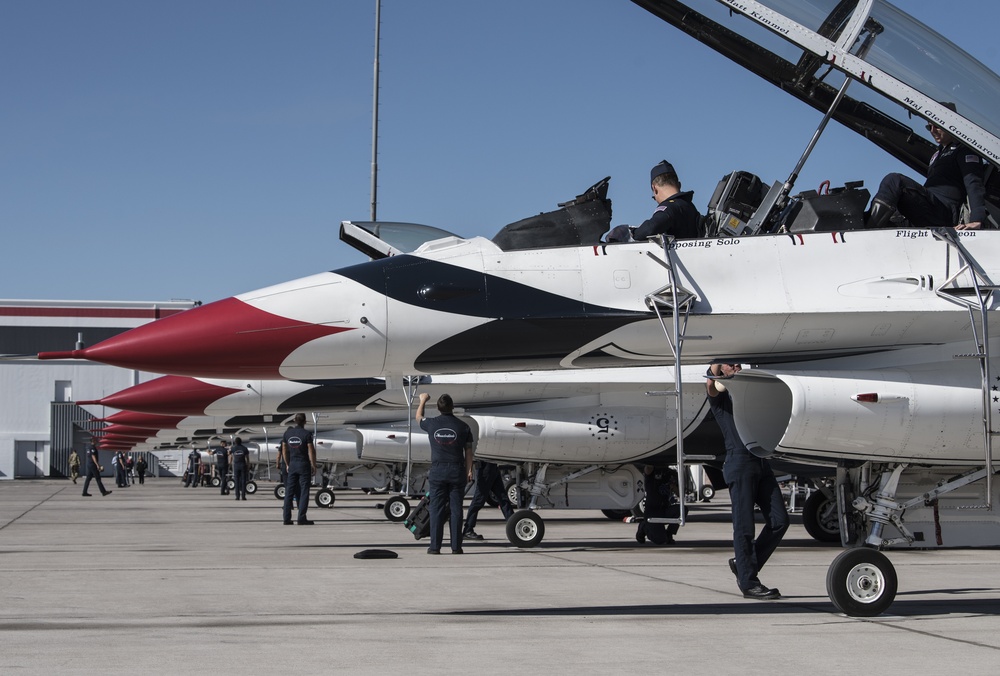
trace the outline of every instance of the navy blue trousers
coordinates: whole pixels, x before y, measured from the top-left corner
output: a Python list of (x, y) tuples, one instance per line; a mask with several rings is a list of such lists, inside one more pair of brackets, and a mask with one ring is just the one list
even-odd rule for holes
[(890, 173), (884, 177), (874, 198), (895, 207), (913, 227), (954, 227), (958, 219), (951, 207), (910, 177), (897, 173)]
[(308, 507), (312, 474), (310, 463), (297, 463), (293, 462), (288, 469), (285, 485), (285, 494), (283, 506), (283, 518), (285, 522), (291, 520), (292, 501), (298, 499), (298, 521), (305, 521)]
[[(739, 454), (728, 453), (723, 470), (724, 477), (728, 485), (731, 500), (734, 537), (734, 551), (737, 567), (739, 588), (744, 591), (760, 583), (758, 574), (778, 546), (789, 525), (789, 519), (781, 490), (768, 461), (746, 452)], [(755, 505), (759, 508), (765, 523), (755, 540)]]
[(464, 533), (473, 531), (477, 522), (478, 513), (485, 504), (488, 496), (492, 495), (498, 503), (505, 519), (509, 519), (513, 514), (514, 510), (507, 497), (504, 488), (499, 468), (495, 463), (487, 462), (480, 462), (476, 477), (476, 488), (467, 513), (465, 524)]
[(450, 542), (453, 551), (462, 548), (463, 500), (466, 483), (466, 472), (464, 464), (456, 463), (438, 463), (432, 465), (429, 477), (430, 537), (429, 549), (440, 550), (442, 546), (445, 519), (450, 521)]

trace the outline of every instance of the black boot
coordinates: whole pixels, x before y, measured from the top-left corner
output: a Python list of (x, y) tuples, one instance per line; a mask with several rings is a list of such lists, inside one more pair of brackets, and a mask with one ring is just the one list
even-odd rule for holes
[(889, 227), (890, 220), (896, 212), (896, 208), (878, 199), (873, 199), (871, 205), (870, 209), (867, 215), (865, 227), (868, 229), (882, 228)]

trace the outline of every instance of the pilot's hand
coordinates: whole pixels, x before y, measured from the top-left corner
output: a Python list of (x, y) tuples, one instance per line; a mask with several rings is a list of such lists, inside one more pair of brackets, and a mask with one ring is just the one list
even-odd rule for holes
[(962, 223), (955, 226), (955, 230), (974, 230), (982, 228), (982, 223), (977, 221), (978, 222)]

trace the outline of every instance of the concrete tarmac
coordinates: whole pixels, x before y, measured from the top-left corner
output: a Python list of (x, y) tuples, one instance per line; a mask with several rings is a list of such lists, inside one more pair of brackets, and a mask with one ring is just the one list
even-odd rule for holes
[[(465, 554), (432, 556), (401, 524), (388, 522), (377, 505), (387, 497), (340, 490), (333, 509), (309, 508), (316, 526), (284, 526), (271, 483), (242, 503), (208, 488), (184, 489), (177, 479), (158, 478), (124, 489), (107, 496), (81, 497), (81, 486), (62, 480), (0, 481), (0, 674), (430, 674), (449, 673), (588, 674), (687, 673), (732, 674), (996, 674), (1000, 660), (1000, 549), (889, 552), (899, 577), (899, 593), (890, 613), (873, 619), (850, 619), (837, 611), (824, 592), (827, 567), (840, 549), (815, 543), (805, 532), (798, 517), (760, 578), (785, 596), (778, 602), (744, 600), (726, 564), (731, 554), (731, 524), (724, 490), (710, 503), (698, 503), (673, 546), (638, 545), (634, 527), (592, 511), (544, 510), (546, 537), (536, 549), (519, 549), (508, 544), (498, 509), (484, 509), (477, 529), (488, 540), (465, 543)], [(398, 559), (356, 559), (353, 554), (372, 547), (394, 550)]]

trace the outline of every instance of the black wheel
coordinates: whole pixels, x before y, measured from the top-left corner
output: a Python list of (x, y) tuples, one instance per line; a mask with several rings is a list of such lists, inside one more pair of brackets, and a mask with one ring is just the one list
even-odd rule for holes
[(332, 490), (328, 488), (323, 488), (316, 493), (315, 502), (318, 507), (327, 508), (332, 508), (335, 501), (335, 496)]
[(210, 483), (212, 487), (219, 487), (221, 484), (221, 480), (220, 478), (216, 476), (211, 478)]
[(818, 490), (811, 493), (804, 503), (802, 514), (803, 525), (810, 536), (819, 542), (834, 543), (841, 543), (841, 538), (836, 498), (829, 498)]
[(895, 570), (888, 558), (879, 551), (868, 548), (857, 548), (844, 551), (834, 559), (828, 570), (826, 583), (828, 596), (837, 608), (847, 615), (857, 617), (873, 617), (885, 612), (893, 602), (896, 594), (898, 581)]
[(284, 484), (278, 484), (274, 490), (274, 495), (276, 499), (280, 500), (284, 500), (285, 492), (285, 488)]
[(715, 494), (715, 489), (711, 485), (703, 485), (700, 491), (700, 497), (701, 501), (705, 502), (709, 502), (713, 498)]
[(401, 522), (405, 520), (410, 511), (410, 506), (407, 500), (401, 496), (391, 496), (384, 506), (384, 513), (387, 519), (392, 522)]
[(234, 479), (230, 478), (227, 478), (226, 483), (226, 487), (227, 491), (233, 491), (235, 488), (235, 483)]
[(544, 521), (535, 512), (526, 509), (515, 512), (506, 523), (506, 534), (510, 542), (519, 547), (528, 548), (537, 546), (542, 540), (544, 536)]
[(246, 483), (246, 493), (251, 494), (256, 493), (258, 487), (255, 481), (251, 480)]

